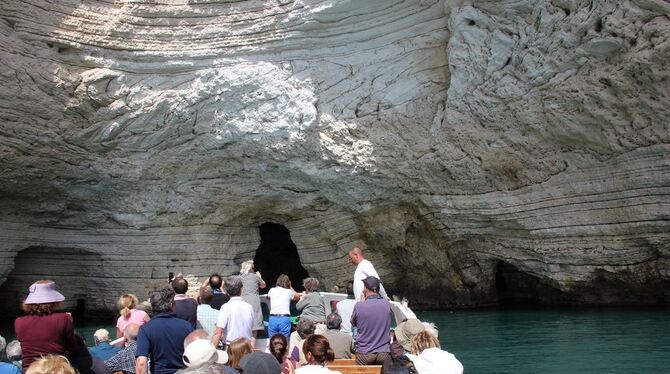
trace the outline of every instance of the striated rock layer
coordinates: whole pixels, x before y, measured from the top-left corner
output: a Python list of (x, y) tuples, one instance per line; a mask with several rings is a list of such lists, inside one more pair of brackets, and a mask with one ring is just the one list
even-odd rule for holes
[(344, 285), (354, 272), (345, 255), (353, 245), (361, 246), (376, 265), (388, 289), (416, 304), (435, 307), (465, 307), (512, 302), (610, 304), (666, 304), (670, 299), (670, 6), (664, 0), (594, 1), (585, 0), (361, 1), (309, 0), (239, 1), (162, 0), (158, 1), (3, 0), (0, 4), (0, 292), (5, 310), (15, 308), (30, 281), (46, 277), (58, 280), (72, 307), (82, 299), (90, 309), (112, 309), (119, 293), (131, 291), (143, 297), (149, 290), (164, 283), (169, 271), (205, 276), (211, 272), (234, 273), (242, 261), (253, 258), (260, 243), (259, 226), (269, 221), (287, 227), (305, 269), (328, 287)]

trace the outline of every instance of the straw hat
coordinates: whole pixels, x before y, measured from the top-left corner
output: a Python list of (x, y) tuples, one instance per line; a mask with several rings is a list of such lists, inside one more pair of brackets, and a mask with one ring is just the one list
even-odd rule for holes
[(425, 327), (420, 320), (413, 318), (415, 319), (409, 319), (399, 324), (394, 331), (397, 339), (398, 343), (400, 343), (406, 351), (411, 351), (411, 341), (414, 336), (420, 332), (424, 331)]

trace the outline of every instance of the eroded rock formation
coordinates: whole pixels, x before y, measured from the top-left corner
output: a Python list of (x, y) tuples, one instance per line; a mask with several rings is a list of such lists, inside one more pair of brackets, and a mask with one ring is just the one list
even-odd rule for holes
[(343, 285), (353, 272), (345, 254), (352, 245), (364, 246), (390, 290), (428, 306), (470, 306), (499, 303), (504, 298), (567, 303), (667, 303), (670, 298), (669, 227), (670, 207), (670, 5), (662, 0), (595, 1), (581, 0), (368, 1), (290, 0), (233, 2), (184, 0), (92, 2), (84, 1), (5, 0), (0, 5), (0, 150), (2, 161), (0, 194), (0, 295), (16, 302), (31, 279), (49, 277), (61, 282), (69, 300), (86, 299), (89, 309), (110, 309), (120, 292), (132, 291), (142, 295), (166, 279), (168, 270), (203, 276), (211, 272), (233, 273), (242, 260), (252, 258), (260, 242), (258, 226), (270, 221), (287, 227), (309, 274), (322, 278), (326, 286)]

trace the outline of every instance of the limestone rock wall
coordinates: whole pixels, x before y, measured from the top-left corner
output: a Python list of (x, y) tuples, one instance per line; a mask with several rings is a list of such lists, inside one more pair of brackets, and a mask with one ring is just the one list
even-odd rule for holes
[(345, 254), (352, 245), (364, 246), (391, 291), (427, 306), (472, 306), (499, 303), (501, 269), (513, 268), (531, 278), (540, 302), (595, 303), (666, 303), (670, 298), (669, 229), (670, 5), (662, 0), (597, 1), (549, 0), (266, 1), (41, 1), (7, 0), (0, 3), (0, 275), (0, 294), (17, 300), (31, 279), (49, 277), (62, 281), (71, 301), (98, 292), (87, 301), (90, 308), (109, 309), (122, 291), (144, 293), (163, 282), (169, 271), (203, 276), (214, 270), (231, 274), (242, 260), (252, 258), (259, 243), (258, 226), (265, 222), (281, 223), (289, 229), (305, 268), (329, 287), (344, 284), (353, 274)]

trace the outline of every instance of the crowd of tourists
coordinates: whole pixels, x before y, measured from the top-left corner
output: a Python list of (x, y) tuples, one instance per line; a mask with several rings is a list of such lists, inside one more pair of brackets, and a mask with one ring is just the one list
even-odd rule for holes
[[(0, 373), (55, 374), (171, 374), (175, 373), (216, 374), (332, 374), (340, 372), (329, 369), (328, 363), (336, 359), (354, 359), (357, 365), (381, 365), (383, 373), (393, 374), (406, 373), (430, 374), (462, 373), (464, 367), (453, 355), (441, 349), (435, 328), (416, 319), (405, 320), (392, 330), (391, 305), (372, 263), (364, 258), (362, 249), (354, 248), (349, 253), (350, 261), (357, 266), (353, 279), (347, 285), (347, 299), (337, 302), (327, 316), (318, 278), (303, 279), (304, 293), (295, 292), (286, 274), (279, 275), (275, 286), (269, 290), (270, 314), (267, 329), (269, 338), (266, 348), (256, 349), (257, 332), (265, 329), (258, 290), (266, 287), (266, 283), (251, 261), (243, 262), (239, 275), (224, 277), (213, 274), (201, 285), (197, 299), (187, 296), (189, 286), (187, 278), (178, 276), (171, 281), (170, 286), (153, 292), (149, 296), (150, 308), (143, 310), (133, 294), (123, 294), (118, 301), (120, 314), (116, 322), (116, 341), (105, 328), (93, 333), (93, 346), (88, 348), (84, 337), (75, 330), (71, 314), (56, 311), (65, 298), (52, 281), (40, 280), (32, 284), (22, 306), (26, 315), (16, 319), (14, 325), (17, 340), (7, 344), (0, 336), (0, 352), (5, 349), (8, 362), (0, 364)], [(300, 314), (296, 325), (292, 325), (290, 305), (293, 300)]]

